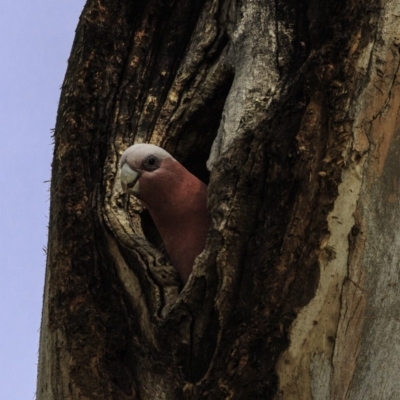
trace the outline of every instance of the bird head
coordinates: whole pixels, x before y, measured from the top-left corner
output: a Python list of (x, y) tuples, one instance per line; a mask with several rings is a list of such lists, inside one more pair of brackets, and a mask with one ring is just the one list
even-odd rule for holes
[(167, 151), (155, 145), (149, 144), (136, 144), (129, 147), (122, 155), (120, 164), (121, 170), (121, 182), (122, 188), (125, 193), (134, 195), (140, 199), (140, 179), (143, 175), (148, 176), (155, 173), (156, 171), (164, 168), (164, 162), (166, 159), (175, 160)]

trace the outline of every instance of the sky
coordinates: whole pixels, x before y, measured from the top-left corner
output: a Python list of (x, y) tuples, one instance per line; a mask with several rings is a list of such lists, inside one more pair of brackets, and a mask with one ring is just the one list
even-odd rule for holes
[(0, 400), (31, 400), (35, 399), (39, 335), (45, 267), (45, 254), (43, 248), (47, 247), (47, 230), (49, 210), (49, 184), (52, 153), (51, 129), (55, 126), (56, 114), (60, 93), (76, 28), (85, 0), (1, 0), (0, 7), (0, 211)]

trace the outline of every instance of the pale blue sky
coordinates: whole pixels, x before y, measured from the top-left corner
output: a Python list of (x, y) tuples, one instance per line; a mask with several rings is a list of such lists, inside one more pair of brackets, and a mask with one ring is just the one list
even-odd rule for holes
[(60, 91), (78, 19), (86, 0), (1, 0), (0, 7), (0, 136), (1, 140), (0, 173), (0, 393), (0, 400), (31, 400), (35, 398), (36, 376), (39, 333), (45, 265), (45, 256), (42, 249), (47, 245), (47, 232), (49, 201), (48, 184), (52, 154), (51, 130), (54, 126)]

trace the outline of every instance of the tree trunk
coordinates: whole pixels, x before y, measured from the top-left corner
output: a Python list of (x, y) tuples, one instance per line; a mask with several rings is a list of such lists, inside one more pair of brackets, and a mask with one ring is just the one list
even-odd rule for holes
[[(400, 399), (399, 271), (400, 245), (399, 153), (400, 149), (399, 109), (400, 5), (398, 1), (253, 0), (135, 1), (89, 0), (80, 19), (61, 96), (55, 134), (48, 255), (40, 345), (37, 400), (119, 399), (164, 400), (195, 399)], [(204, 252), (197, 258), (192, 275), (183, 290), (173, 267), (157, 248), (159, 237), (147, 212), (134, 200), (125, 211), (119, 179), (118, 158), (129, 145), (146, 141), (162, 146), (208, 185), (208, 201), (212, 222)]]

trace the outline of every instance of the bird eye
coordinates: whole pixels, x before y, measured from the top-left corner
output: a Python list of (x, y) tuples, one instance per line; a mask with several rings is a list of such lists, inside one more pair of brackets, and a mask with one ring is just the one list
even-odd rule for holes
[(159, 159), (155, 156), (153, 155), (149, 155), (143, 160), (142, 167), (144, 170), (151, 171), (158, 169), (160, 165)]

